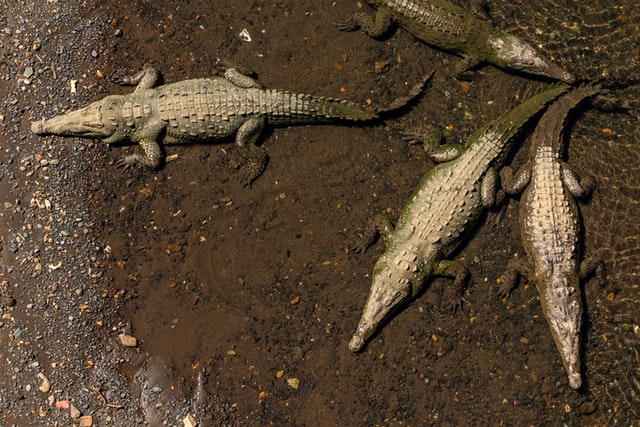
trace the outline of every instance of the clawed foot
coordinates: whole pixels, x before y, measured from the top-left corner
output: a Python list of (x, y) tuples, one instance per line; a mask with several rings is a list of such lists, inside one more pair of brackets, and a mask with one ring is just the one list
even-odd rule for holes
[(367, 235), (366, 231), (362, 231), (357, 233), (357, 238), (353, 239), (353, 241), (348, 244), (348, 248), (350, 252), (361, 254), (365, 253), (370, 246), (377, 240), (377, 232), (373, 238)]
[(134, 80), (135, 80), (135, 76), (127, 75), (117, 75), (111, 78), (113, 83), (118, 85), (125, 86), (131, 86), (135, 85)]
[(352, 17), (347, 20), (344, 21), (334, 22), (334, 25), (338, 30), (348, 32), (354, 31), (360, 28), (360, 24)]
[(455, 279), (453, 284), (449, 287), (445, 288), (444, 297), (446, 301), (442, 304), (446, 309), (452, 313), (456, 313), (463, 308), (463, 304), (467, 304), (464, 298), (464, 294), (466, 279), (466, 274), (463, 279), (461, 275), (460, 277)]
[(448, 300), (444, 305), (445, 309), (455, 314), (456, 313), (460, 310), (462, 310), (463, 304), (466, 304), (466, 302), (462, 296), (458, 295), (458, 296)]
[(126, 172), (132, 168), (136, 165), (143, 162), (145, 158), (139, 154), (131, 154), (122, 157), (114, 163), (116, 167), (121, 169)]
[(504, 299), (509, 297), (511, 292), (514, 288), (513, 284), (508, 283), (504, 275), (499, 279), (500, 283), (496, 292), (497, 297), (500, 299)]
[(252, 183), (262, 174), (265, 168), (266, 164), (261, 164), (251, 161), (250, 161), (245, 165), (241, 167), (240, 174), (240, 183), (245, 187), (251, 187)]

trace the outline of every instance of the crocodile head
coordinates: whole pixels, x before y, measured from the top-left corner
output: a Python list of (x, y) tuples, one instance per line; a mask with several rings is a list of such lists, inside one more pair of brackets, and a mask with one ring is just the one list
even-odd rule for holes
[(353, 352), (358, 352), (363, 348), (367, 340), (372, 336), (379, 326), (396, 308), (410, 297), (412, 292), (412, 287), (408, 279), (401, 277), (395, 278), (397, 272), (387, 266), (379, 270), (375, 268), (372, 286), (366, 304), (357, 328), (349, 343), (349, 349)]
[(490, 36), (486, 42), (495, 49), (498, 64), (502, 63), (506, 68), (560, 80), (570, 84), (575, 81), (575, 76), (571, 73), (561, 68), (543, 56), (530, 45), (516, 36), (502, 33), (500, 36)]
[(552, 279), (551, 283), (542, 289), (538, 282), (538, 290), (544, 289), (540, 294), (542, 311), (549, 325), (552, 337), (561, 356), (564, 368), (567, 374), (570, 388), (579, 389), (582, 383), (581, 377), (580, 350), (580, 336), (583, 312), (580, 300), (579, 280), (576, 274), (576, 278), (568, 278), (564, 277)]
[(69, 136), (104, 139), (110, 137), (116, 129), (116, 122), (112, 113), (117, 109), (117, 101), (115, 97), (106, 97), (101, 100), (93, 103), (83, 108), (46, 120), (33, 122), (31, 126), (31, 131), (39, 135), (50, 135)]

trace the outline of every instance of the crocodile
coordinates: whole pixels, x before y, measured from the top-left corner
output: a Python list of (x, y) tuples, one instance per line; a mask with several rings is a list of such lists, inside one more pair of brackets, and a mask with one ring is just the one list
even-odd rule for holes
[(371, 288), (362, 314), (355, 332), (349, 343), (349, 349), (353, 352), (359, 352), (381, 323), (389, 317), (393, 311), (410, 298), (416, 296), (430, 276), (439, 275), (454, 277), (454, 288), (462, 288), (468, 275), (466, 268), (459, 262), (447, 259), (463, 241), (478, 220), (484, 208), (493, 207), (500, 196), (498, 190), (498, 170), (511, 150), (514, 138), (524, 125), (550, 102), (568, 90), (569, 86), (563, 83), (553, 85), (529, 98), (513, 109), (503, 114), (473, 134), (465, 145), (445, 144), (427, 140), (424, 133), (416, 132), (407, 136), (413, 142), (422, 138), (428, 152), (438, 165), (426, 173), (414, 190), (403, 210), (395, 230), (388, 223), (385, 228), (388, 245), (385, 251), (375, 264)]
[(579, 263), (579, 238), (581, 230), (578, 208), (574, 199), (587, 196), (593, 189), (593, 181), (585, 179), (581, 181), (562, 159), (563, 143), (563, 132), (569, 112), (586, 99), (600, 93), (601, 87), (593, 85), (583, 85), (564, 96), (550, 106), (542, 117), (533, 133), (529, 160), (515, 175), (506, 167), (501, 172), (504, 191), (512, 195), (524, 191), (521, 198), (519, 220), (522, 241), (530, 262), (521, 259), (511, 262), (502, 279), (500, 296), (506, 296), (516, 283), (519, 272), (534, 282), (539, 292), (542, 312), (549, 325), (553, 339), (562, 359), (570, 387), (578, 390), (582, 383), (580, 368), (580, 338), (583, 313), (580, 288), (580, 279), (596, 271), (601, 281), (604, 265), (596, 258), (588, 258)]
[(247, 186), (263, 172), (267, 161), (267, 154), (255, 144), (266, 123), (285, 125), (323, 123), (339, 120), (366, 121), (378, 118), (379, 114), (400, 108), (420, 93), (432, 72), (412, 88), (408, 95), (397, 99), (384, 108), (362, 107), (350, 101), (293, 93), (288, 91), (266, 89), (245, 70), (226, 68), (223, 76), (187, 80), (156, 87), (159, 79), (159, 72), (148, 65), (136, 75), (116, 78), (118, 84), (137, 85), (133, 93), (125, 95), (111, 95), (78, 110), (46, 120), (33, 122), (31, 128), (35, 134), (98, 138), (109, 144), (128, 141), (139, 144), (145, 152), (126, 155), (116, 165), (128, 169), (138, 164), (151, 169), (159, 169), (165, 160), (160, 144), (190, 143), (219, 141), (235, 135), (235, 144), (240, 147), (240, 154), (248, 161), (248, 168), (241, 179)]
[(395, 22), (419, 40), (433, 47), (460, 55), (465, 58), (464, 69), (470, 69), (482, 62), (487, 62), (502, 68), (551, 78), (570, 83), (575, 81), (574, 75), (563, 69), (540, 54), (531, 45), (514, 35), (495, 28), (490, 21), (482, 16), (474, 14), (446, 0), (365, 0), (369, 4), (378, 9), (374, 18), (365, 13), (355, 13), (348, 20), (336, 23), (337, 28), (344, 31), (354, 31), (360, 28), (369, 35), (376, 38), (382, 37)]

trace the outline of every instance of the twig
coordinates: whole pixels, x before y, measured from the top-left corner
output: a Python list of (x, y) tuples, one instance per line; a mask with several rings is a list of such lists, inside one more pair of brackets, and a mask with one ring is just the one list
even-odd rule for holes
[(111, 408), (120, 409), (124, 408), (124, 405), (111, 404), (107, 402), (106, 398), (104, 396), (96, 387), (92, 387), (92, 389), (100, 398), (105, 406)]

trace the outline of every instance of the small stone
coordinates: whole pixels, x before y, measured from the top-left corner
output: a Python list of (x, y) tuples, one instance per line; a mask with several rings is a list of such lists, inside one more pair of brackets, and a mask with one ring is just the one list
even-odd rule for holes
[(50, 391), (51, 385), (49, 380), (44, 373), (40, 372), (37, 376), (41, 381), (41, 385), (39, 386), (39, 390), (44, 393), (48, 393)]
[(72, 403), (70, 403), (69, 406), (70, 411), (70, 415), (72, 419), (78, 419), (81, 415), (81, 413), (79, 409)]
[(68, 409), (70, 404), (69, 405), (69, 401), (65, 400), (61, 400), (63, 401), (57, 401), (55, 405), (57, 409)]
[(98, 58), (99, 54), (98, 53), (95, 49), (91, 51), (91, 56), (94, 58)]
[(184, 427), (196, 427), (197, 423), (197, 421), (190, 413), (186, 413), (188, 414), (183, 418), (182, 422), (183, 420)]
[(23, 76), (26, 78), (30, 78), (34, 73), (33, 67), (29, 66), (27, 66), (24, 71)]
[(123, 33), (121, 29), (116, 29), (114, 33), (115, 36), (117, 37), (121, 37)]
[(118, 337), (121, 344), (125, 347), (136, 347), (137, 345), (137, 340), (135, 337), (122, 333), (118, 336)]
[(578, 406), (578, 412), (582, 415), (589, 415), (596, 411), (597, 407), (596, 403), (593, 401), (585, 401)]
[(293, 355), (296, 359), (301, 360), (303, 359), (305, 354), (304, 350), (301, 347), (297, 346), (293, 346), (291, 350)]
[(79, 418), (79, 427), (90, 427), (93, 425), (92, 416), (90, 415), (86, 415)]
[(300, 381), (296, 378), (288, 378), (287, 380), (287, 384), (292, 388), (296, 390), (299, 388)]
[(385, 61), (375, 61), (374, 65), (374, 69), (375, 73), (379, 73), (378, 74), (387, 72), (390, 66), (389, 61), (383, 60)]

